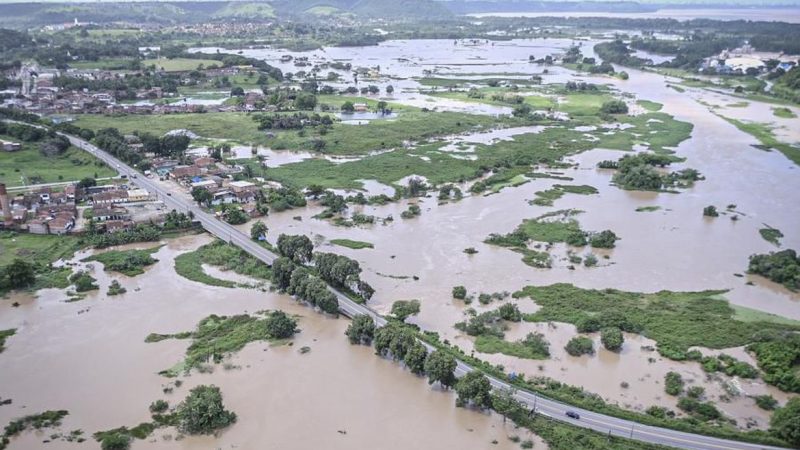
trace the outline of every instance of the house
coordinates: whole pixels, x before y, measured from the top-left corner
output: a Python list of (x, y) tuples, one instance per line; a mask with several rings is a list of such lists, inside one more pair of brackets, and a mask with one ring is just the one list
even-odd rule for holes
[(133, 222), (125, 220), (110, 220), (104, 223), (106, 232), (111, 233), (129, 230), (134, 226)]
[(204, 168), (215, 164), (215, 160), (213, 158), (207, 157), (200, 157), (196, 159), (195, 159), (192, 165), (202, 168)]
[(354, 107), (354, 111), (357, 112), (368, 112), (368, 105), (364, 103), (357, 103), (353, 105)]
[(114, 205), (109, 206), (99, 206), (93, 208), (93, 219), (103, 222), (117, 220), (127, 220), (130, 218), (130, 214), (126, 208)]
[(20, 143), (2, 140), (0, 140), (0, 147), (4, 151), (9, 152), (18, 151), (22, 148)]
[(27, 222), (28, 228), (28, 232), (32, 234), (48, 234), (48, 230), (47, 225), (45, 220), (39, 219), (35, 219)]
[(198, 176), (202, 173), (200, 167), (194, 166), (178, 165), (173, 168), (169, 175), (176, 180)]
[(76, 185), (72, 184), (73, 185), (69, 185), (64, 188), (64, 193), (68, 201), (74, 201), (75, 199), (76, 192), (77, 188)]
[(73, 216), (68, 217), (64, 215), (58, 215), (47, 223), (49, 232), (51, 234), (55, 234), (59, 235), (66, 234), (74, 228), (75, 224), (75, 217)]
[(216, 182), (213, 180), (209, 179), (205, 179), (200, 181), (194, 182), (191, 185), (192, 188), (203, 188), (208, 190), (212, 190), (216, 188), (218, 186)]
[(230, 191), (226, 190), (224, 190), (213, 193), (211, 204), (216, 206), (217, 205), (234, 203), (237, 201), (237, 197)]
[(150, 195), (148, 191), (144, 189), (131, 189), (127, 191), (127, 197), (128, 202), (137, 202), (146, 201), (150, 200)]
[(110, 204), (126, 202), (128, 199), (128, 191), (119, 189), (111, 191), (101, 192), (93, 195), (91, 199), (93, 205), (110, 205)]
[(246, 181), (234, 181), (229, 183), (229, 187), (234, 193), (247, 192), (255, 192), (258, 188), (256, 184)]

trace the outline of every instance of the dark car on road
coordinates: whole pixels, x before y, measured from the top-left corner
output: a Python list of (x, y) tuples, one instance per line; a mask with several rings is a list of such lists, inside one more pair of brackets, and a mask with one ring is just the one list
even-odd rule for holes
[(566, 414), (569, 417), (573, 419), (578, 420), (580, 419), (580, 415), (577, 413), (573, 411), (567, 411)]

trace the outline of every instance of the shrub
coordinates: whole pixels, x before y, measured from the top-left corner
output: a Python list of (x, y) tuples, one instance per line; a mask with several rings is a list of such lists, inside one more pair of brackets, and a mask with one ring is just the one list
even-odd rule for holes
[(565, 347), (565, 351), (572, 356), (580, 356), (586, 354), (593, 354), (594, 352), (593, 341), (589, 338), (585, 336), (575, 336), (569, 341)]
[(191, 434), (211, 434), (220, 429), (227, 427), (236, 421), (236, 414), (225, 409), (223, 404), (220, 389), (215, 386), (201, 385), (192, 389), (186, 399), (178, 406), (177, 411), (179, 422), (179, 430), (184, 433)]
[(683, 390), (684, 386), (684, 382), (680, 374), (673, 371), (671, 371), (666, 374), (665, 379), (665, 391), (668, 395), (677, 396), (681, 394)]
[(622, 348), (624, 341), (624, 337), (620, 329), (613, 327), (612, 327), (601, 330), (601, 341), (606, 349), (612, 351), (617, 352)]
[(456, 299), (464, 300), (466, 298), (467, 292), (465, 287), (463, 286), (456, 286), (452, 288), (452, 297)]

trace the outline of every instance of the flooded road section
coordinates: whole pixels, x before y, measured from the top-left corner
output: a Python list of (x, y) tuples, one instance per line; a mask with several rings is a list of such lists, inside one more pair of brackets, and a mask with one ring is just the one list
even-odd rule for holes
[[(425, 380), (412, 375), (393, 362), (376, 357), (370, 347), (349, 345), (343, 333), (349, 321), (324, 317), (284, 296), (250, 289), (217, 288), (191, 282), (174, 274), (173, 257), (211, 240), (203, 235), (171, 240), (153, 256), (160, 261), (138, 277), (108, 276), (99, 263), (92, 263), (100, 289), (79, 302), (64, 303), (66, 296), (61, 290), (41, 290), (37, 299), (25, 294), (1, 301), (0, 329), (17, 328), (17, 334), (8, 339), (0, 360), (0, 397), (13, 399), (12, 405), (0, 406), (0, 423), (50, 409), (67, 409), (70, 413), (63, 422), (62, 431), (81, 429), (88, 440), (81, 445), (57, 440), (43, 445), (53, 431), (27, 432), (11, 442), (9, 449), (46, 448), (50, 449), (99, 448), (90, 435), (96, 431), (137, 424), (149, 420), (148, 405), (156, 399), (164, 399), (176, 406), (196, 384), (215, 384), (221, 388), (226, 406), (238, 415), (238, 421), (218, 437), (176, 439), (175, 429), (159, 430), (146, 441), (134, 441), (132, 448), (188, 449), (193, 448), (279, 448), (283, 449), (420, 448), (516, 449), (506, 436), (516, 435), (528, 440), (529, 434), (504, 426), (500, 417), (454, 407), (455, 395), (430, 388)], [(227, 361), (235, 368), (226, 371), (220, 363), (211, 374), (192, 373), (171, 395), (161, 392), (172, 381), (156, 374), (180, 361), (190, 341), (170, 340), (148, 344), (143, 341), (150, 332), (169, 333), (191, 330), (203, 318), (211, 314), (230, 315), (259, 311), (278, 308), (301, 317), (294, 345), (273, 347), (266, 343), (252, 343)], [(129, 292), (117, 297), (104, 296), (111, 279), (118, 279)], [(298, 352), (303, 345), (311, 348), (308, 354)], [(12, 301), (21, 302), (19, 308), (11, 308)]]

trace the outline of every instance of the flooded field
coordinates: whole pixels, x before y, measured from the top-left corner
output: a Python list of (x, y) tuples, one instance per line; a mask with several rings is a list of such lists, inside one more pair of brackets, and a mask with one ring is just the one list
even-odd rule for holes
[[(394, 93), (381, 98), (406, 105), (491, 115), (508, 114), (512, 108), (423, 95), (422, 78), (431, 76), (470, 79), (496, 77), (525, 79), (542, 74), (544, 84), (583, 81), (606, 85), (630, 104), (643, 99), (663, 104), (663, 112), (695, 125), (690, 138), (671, 150), (683, 160), (671, 169), (696, 168), (705, 178), (678, 193), (627, 191), (611, 184), (611, 171), (596, 169), (599, 161), (620, 158), (625, 152), (600, 147), (568, 157), (566, 168), (538, 167), (537, 172), (570, 180), (530, 177), (490, 195), (467, 195), (460, 201), (439, 202), (434, 191), (426, 197), (373, 206), (350, 205), (350, 211), (395, 220), (347, 228), (313, 217), (325, 209), (314, 201), (306, 208), (271, 213), (263, 219), (269, 228), (268, 240), (274, 243), (280, 233), (309, 235), (320, 250), (343, 254), (360, 262), (364, 279), (377, 290), (369, 306), (386, 314), (395, 300), (420, 299), (422, 312), (408, 320), (471, 352), (475, 341), (453, 327), (465, 318), (465, 303), (452, 299), (452, 287), (463, 284), (470, 294), (517, 291), (525, 286), (570, 283), (583, 288), (612, 288), (634, 292), (723, 290), (730, 303), (800, 321), (800, 295), (746, 271), (749, 255), (780, 249), (758, 235), (765, 224), (784, 231), (781, 248), (800, 248), (800, 169), (781, 153), (753, 148), (759, 142), (719, 116), (756, 120), (775, 126), (775, 136), (788, 142), (800, 142), (798, 119), (775, 118), (769, 105), (757, 102), (732, 107), (742, 99), (698, 88), (671, 89), (662, 75), (628, 69), (629, 80), (575, 73), (560, 66), (549, 67), (547, 75), (527, 58), (566, 50), (571, 39), (508, 41), (467, 46), (451, 40), (391, 41), (375, 46), (298, 52), (270, 49), (242, 49), (242, 55), (260, 58), (288, 72), (297, 68), (283, 56), (307, 57), (312, 64), (350, 61), (355, 66), (378, 68), (376, 76), (358, 83), (395, 87)], [(325, 318), (279, 294), (252, 289), (214, 288), (177, 277), (172, 266), (175, 256), (210, 241), (206, 236), (172, 239), (153, 256), (161, 261), (138, 277), (110, 276), (92, 262), (101, 289), (80, 302), (66, 303), (62, 290), (42, 290), (36, 299), (26, 294), (4, 300), (0, 328), (18, 328), (0, 359), (0, 398), (12, 398), (14, 404), (0, 407), (0, 424), (23, 414), (61, 407), (70, 411), (62, 429), (81, 429), (89, 433), (148, 420), (148, 403), (163, 397), (177, 404), (194, 384), (220, 385), (227, 406), (239, 415), (239, 422), (217, 438), (176, 438), (174, 430), (159, 431), (146, 442), (136, 442), (133, 448), (254, 448), (268, 444), (277, 448), (518, 448), (506, 436), (526, 434), (504, 427), (500, 418), (453, 407), (454, 395), (436, 390), (391, 362), (375, 357), (371, 348), (350, 346), (343, 335), (348, 321)], [(673, 362), (650, 350), (655, 341), (630, 333), (620, 354), (601, 349), (598, 334), (590, 335), (599, 351), (593, 356), (571, 357), (563, 349), (576, 330), (572, 324), (522, 322), (508, 329), (506, 340), (520, 339), (530, 332), (542, 332), (550, 343), (551, 359), (538, 361), (476, 352), (476, 356), (527, 376), (546, 376), (581, 387), (619, 405), (639, 411), (656, 404), (675, 409), (677, 399), (664, 394), (664, 374), (679, 371), (690, 385), (704, 386), (708, 399), (741, 427), (767, 428), (769, 416), (748, 396), (770, 394), (783, 403), (789, 396), (762, 382), (706, 374), (697, 362)], [(233, 314), (278, 308), (301, 316), (293, 346), (249, 345), (210, 374), (191, 373), (182, 387), (166, 397), (162, 392), (169, 380), (156, 374), (180, 361), (188, 342), (171, 340), (145, 345), (146, 334), (188, 331), (209, 314)], [(621, 238), (612, 249), (594, 252), (601, 258), (598, 267), (570, 266), (565, 244), (552, 248), (553, 269), (537, 269), (524, 264), (519, 253), (483, 242), (492, 233), (510, 233), (524, 220), (565, 208), (582, 211), (575, 216), (584, 230), (611, 230)], [(474, 158), (475, 148), (544, 131), (544, 126), (530, 126), (448, 136), (441, 151), (458, 158)], [(355, 160), (307, 152), (276, 151), (265, 147), (234, 146), (231, 159), (260, 158), (269, 169), (316, 158), (339, 162)], [(557, 184), (586, 185), (598, 190), (594, 195), (566, 194), (547, 207), (529, 203), (537, 194)], [(363, 178), (364, 193), (393, 195), (393, 185)], [(16, 448), (35, 448), (47, 434), (29, 433), (14, 442)], [(336, 238), (372, 243), (373, 249), (353, 250), (329, 243)], [(118, 279), (129, 292), (113, 299), (104, 296), (112, 277)], [(248, 279), (204, 265), (207, 274), (242, 284)], [(752, 357), (739, 347), (722, 351), (755, 365)], [(410, 203), (421, 207), (420, 217), (400, 219)], [(537, 310), (531, 299), (513, 301), (526, 313)], [(709, 204), (725, 213), (713, 219), (701, 214)], [(593, 57), (592, 42), (583, 42), (583, 55)], [(48, 444), (48, 448), (75, 447), (59, 441)], [(591, 134), (598, 127), (586, 126), (575, 130)], [(351, 120), (382, 120), (366, 115)], [(460, 183), (465, 194), (472, 183)], [(251, 223), (239, 228), (249, 234)], [(720, 350), (700, 349), (706, 355)], [(19, 308), (5, 307), (16, 300)]]
[[(612, 185), (610, 172), (596, 169), (597, 161), (620, 158), (622, 151), (596, 149), (567, 159), (576, 166), (556, 171), (572, 179), (569, 184), (594, 186), (598, 195), (566, 195), (549, 208), (529, 204), (535, 193), (565, 181), (538, 178), (490, 196), (472, 195), (460, 201), (441, 204), (433, 197), (382, 206), (352, 206), (353, 211), (380, 217), (394, 216), (394, 222), (365, 227), (345, 228), (311, 218), (323, 210), (320, 206), (274, 214), (265, 219), (270, 229), (285, 233), (314, 235), (321, 242), (339, 237), (372, 243), (375, 249), (354, 250), (333, 246), (321, 248), (357, 259), (365, 269), (364, 278), (378, 290), (371, 303), (376, 310), (387, 313), (395, 300), (414, 298), (422, 300), (422, 312), (411, 320), (426, 329), (434, 330), (470, 351), (472, 338), (461, 336), (452, 326), (462, 319), (463, 306), (449, 294), (453, 286), (465, 285), (470, 293), (513, 291), (525, 286), (567, 282), (586, 288), (612, 288), (640, 292), (724, 289), (730, 303), (800, 320), (800, 295), (757, 276), (742, 277), (750, 255), (776, 250), (775, 246), (761, 238), (758, 231), (765, 224), (785, 231), (781, 248), (798, 248), (800, 236), (790, 230), (800, 230), (800, 216), (794, 213), (800, 203), (800, 184), (794, 164), (778, 152), (765, 152), (752, 147), (759, 142), (708, 110), (708, 103), (735, 103), (736, 98), (698, 88), (681, 93), (667, 87), (664, 76), (631, 70), (630, 80), (577, 76), (556, 66), (550, 73), (557, 79), (576, 79), (608, 84), (639, 99), (663, 103), (663, 111), (695, 126), (691, 138), (675, 148), (675, 155), (687, 159), (672, 168), (693, 167), (706, 178), (678, 194), (626, 191)], [(630, 338), (621, 356), (605, 352), (586, 360), (560, 356), (546, 362), (526, 361), (498, 354), (480, 356), (530, 375), (543, 374), (578, 385), (620, 404), (639, 409), (658, 403), (673, 408), (676, 400), (663, 394), (663, 374), (675, 369), (706, 388), (712, 399), (724, 394), (722, 385), (732, 380), (708, 379), (697, 363), (677, 363), (656, 356), (656, 362), (647, 361), (653, 354), (639, 350), (644, 338)], [(534, 269), (524, 264), (516, 252), (482, 243), (490, 233), (509, 233), (523, 220), (559, 209), (580, 209), (577, 219), (586, 230), (612, 229), (621, 239), (613, 250), (602, 252), (599, 267), (568, 269), (566, 248), (555, 246), (553, 269)], [(717, 406), (740, 423), (766, 427), (769, 415), (754, 406), (753, 401), (745, 396)], [(726, 108), (723, 115), (765, 117), (781, 126), (775, 134), (792, 142), (797, 119), (773, 118), (768, 105), (752, 101), (747, 108)], [(468, 136), (453, 136), (445, 149), (457, 157), (468, 157), (473, 144), (514, 138), (514, 129)], [(780, 399), (787, 396), (759, 381), (736, 380), (743, 392), (770, 393)], [(561, 352), (570, 326), (560, 324), (554, 330), (541, 330)], [(367, 57), (375, 50), (366, 49), (353, 53), (383, 68), (398, 64), (390, 58)], [(702, 216), (703, 207), (714, 204), (723, 211), (727, 205), (736, 205), (733, 211), (711, 220)], [(420, 59), (417, 65), (446, 64), (445, 54), (452, 44), (439, 43), (441, 55), (427, 49), (436, 64)], [(398, 220), (409, 203), (419, 203), (423, 214), (411, 220)], [(490, 59), (467, 69), (475, 73), (498, 72)], [(404, 62), (399, 73), (411, 76), (415, 66)], [(511, 58), (507, 72), (525, 69)], [(659, 207), (656, 212), (637, 212), (637, 207)], [(619, 387), (623, 381), (639, 386), (634, 390)], [(472, 246), (479, 252), (469, 256), (461, 251)], [(531, 43), (521, 52), (535, 52)], [(399, 42), (387, 44), (389, 48), (406, 45)], [(609, 376), (594, 377), (595, 370)], [(521, 325), (522, 330), (539, 325)]]
[[(80, 302), (64, 303), (66, 296), (59, 290), (42, 290), (36, 300), (28, 295), (14, 296), (3, 303), (19, 301), (19, 308), (4, 307), (0, 328), (18, 327), (0, 358), (0, 397), (13, 399), (13, 404), (0, 407), (0, 422), (50, 409), (69, 410), (61, 430), (83, 429), (85, 435), (125, 425), (132, 426), (149, 419), (148, 404), (161, 397), (176, 406), (195, 384), (215, 384), (221, 388), (226, 406), (238, 415), (237, 423), (217, 437), (178, 439), (174, 429), (159, 430), (146, 441), (136, 441), (132, 448), (257, 448), (266, 445), (289, 449), (324, 448), (377, 448), (402, 449), (432, 446), (438, 448), (487, 448), (494, 439), (499, 443), (491, 448), (515, 448), (506, 436), (517, 435), (527, 439), (527, 433), (504, 426), (499, 417), (454, 407), (455, 395), (430, 388), (424, 379), (415, 377), (395, 363), (376, 357), (370, 347), (351, 346), (344, 337), (346, 319), (329, 319), (295, 303), (290, 297), (249, 289), (216, 288), (188, 281), (174, 274), (173, 257), (209, 241), (204, 235), (171, 240), (154, 255), (160, 261), (138, 277), (115, 276), (129, 292), (116, 298), (104, 296), (111, 279), (98, 263), (92, 263), (100, 289)], [(168, 333), (192, 330), (199, 320), (211, 314), (230, 315), (257, 311), (276, 308), (299, 316), (300, 333), (293, 339), (293, 345), (273, 347), (264, 343), (253, 343), (227, 361), (233, 368), (226, 371), (220, 363), (211, 374), (192, 373), (181, 387), (166, 395), (161, 390), (172, 382), (156, 373), (180, 361), (189, 342), (177, 340), (146, 344), (143, 339), (151, 332)], [(27, 432), (9, 448), (39, 448), (52, 431)], [(46, 444), (46, 448), (98, 448), (91, 438), (82, 445), (58, 441)], [(311, 348), (308, 354), (298, 352), (303, 345)]]

